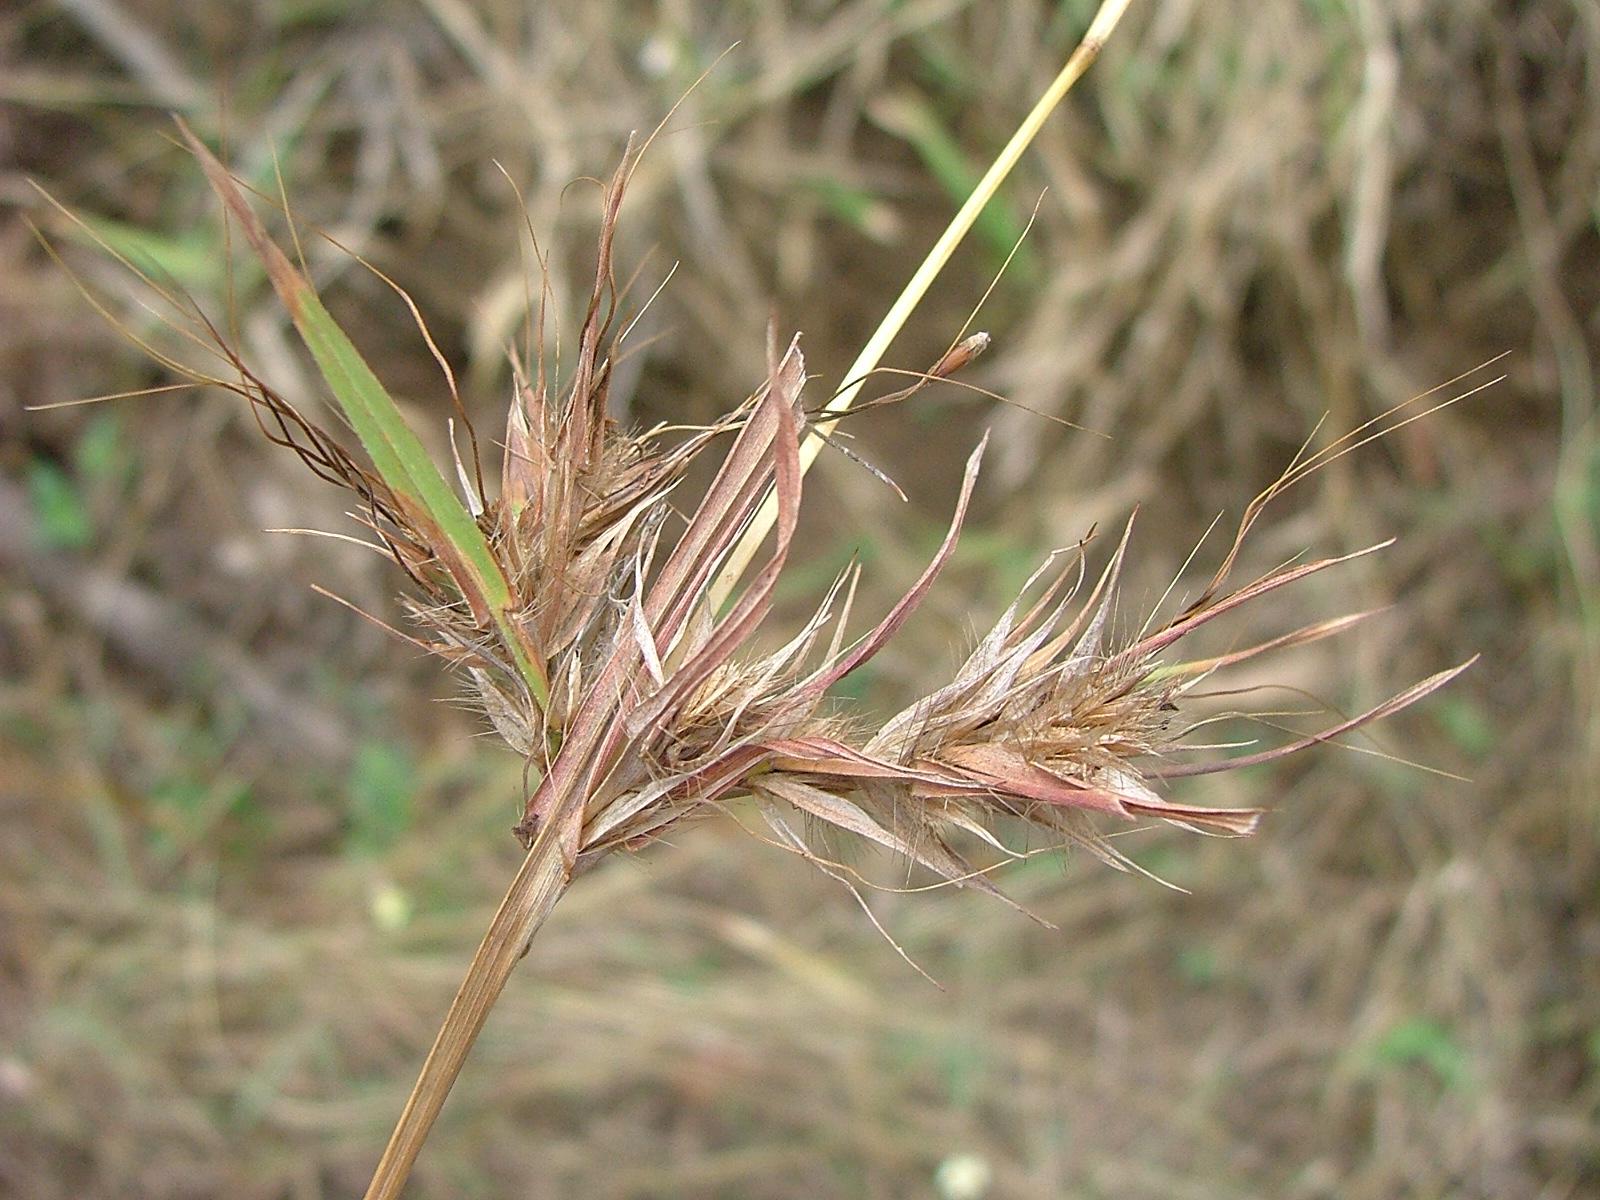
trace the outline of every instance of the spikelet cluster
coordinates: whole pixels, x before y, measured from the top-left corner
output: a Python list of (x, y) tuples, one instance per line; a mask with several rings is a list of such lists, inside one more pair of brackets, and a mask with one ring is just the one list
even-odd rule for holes
[[(1192, 631), (1346, 558), (1292, 564), (1233, 588), (1228, 582), (1244, 539), (1272, 498), (1354, 444), (1353, 436), (1294, 463), (1246, 512), (1233, 543), (1201, 595), (1171, 619), (1129, 637), (1112, 628), (1128, 531), (1096, 574), (1088, 571), (1088, 540), (1051, 555), (949, 680), (881, 724), (869, 725), (831, 699), (835, 686), (878, 654), (927, 595), (958, 541), (984, 448), (970, 456), (945, 538), (919, 577), (862, 637), (842, 638), (857, 576), (842, 575), (800, 629), (776, 650), (755, 650), (800, 517), (806, 374), (798, 336), (784, 345), (769, 335), (767, 378), (715, 425), (687, 433), (625, 430), (607, 415), (619, 310), (611, 256), (631, 155), (605, 188), (594, 287), (567, 380), (549, 378), (541, 350), (530, 367), (516, 361), (497, 497), (484, 499), (481, 466), (458, 472), (483, 536), (510, 590), (510, 603), (491, 621), (447, 540), (423, 513), (227, 353), (268, 437), (295, 450), (315, 472), (358, 493), (368, 523), (415, 585), (408, 602), (419, 642), (458, 668), (495, 730), (530, 765), (531, 788), (515, 830), (524, 843), (554, 837), (569, 876), (616, 848), (637, 849), (736, 794), (759, 799), (780, 843), (833, 870), (806, 835), (818, 822), (890, 849), (957, 885), (996, 890), (961, 848), (980, 845), (1005, 858), (1004, 831), (1017, 821), (1126, 865), (1103, 835), (1107, 823), (1154, 819), (1208, 834), (1245, 835), (1256, 827), (1257, 810), (1180, 804), (1163, 794), (1171, 780), (1283, 757), (1397, 711), (1440, 687), (1463, 668), (1438, 673), (1371, 710), (1316, 734), (1250, 753), (1210, 754), (1194, 737), (1207, 721), (1189, 710), (1198, 685), (1243, 659), (1344, 632), (1361, 614), (1320, 623), (1216, 659), (1184, 662), (1173, 650)], [(713, 603), (713, 583), (771, 494), (778, 511), (765, 559), (725, 604)], [(722, 455), (710, 487), (691, 501), (680, 494), (690, 464), (705, 454)], [(929, 379), (958, 370), (985, 342), (970, 338), (928, 371)]]
[[(1086, 542), (1051, 556), (949, 681), (873, 728), (831, 702), (831, 689), (882, 649), (926, 595), (955, 546), (983, 454), (981, 444), (969, 460), (946, 537), (918, 579), (863, 637), (841, 641), (856, 578), (841, 576), (800, 630), (776, 650), (757, 654), (751, 639), (768, 614), (799, 516), (806, 375), (798, 341), (769, 345), (768, 379), (717, 425), (670, 442), (661, 430), (632, 434), (606, 416), (615, 302), (610, 255), (627, 172), (626, 162), (607, 187), (595, 287), (571, 378), (557, 399), (543, 369), (517, 370), (498, 495), (480, 518), (518, 598), (512, 620), (551, 681), (547, 701), (536, 703), (493, 634), (434, 575), (429, 602), (414, 609), (435, 644), (464, 667), (493, 726), (536, 770), (517, 833), (527, 843), (551, 825), (573, 870), (617, 848), (636, 849), (734, 794), (761, 799), (780, 842), (811, 856), (803, 830), (818, 821), (896, 851), (959, 885), (993, 889), (958, 846), (984, 844), (1007, 855), (1000, 833), (1009, 817), (1123, 863), (1101, 834), (1105, 823), (1154, 818), (1205, 833), (1242, 836), (1256, 827), (1256, 810), (1182, 805), (1162, 795), (1167, 781), (1289, 754), (1407, 706), (1449, 680), (1447, 671), (1334, 728), (1251, 754), (1209, 755), (1195, 748), (1188, 696), (1217, 670), (1258, 654), (1341, 632), (1360, 617), (1327, 621), (1214, 661), (1172, 662), (1172, 649), (1193, 629), (1345, 559), (1290, 565), (1229, 591), (1228, 578), (1243, 540), (1267, 501), (1319, 464), (1301, 460), (1251, 506), (1216, 576), (1195, 602), (1165, 624), (1117, 642), (1111, 626), (1127, 533), (1091, 585)], [(721, 612), (712, 609), (709, 587), (770, 491), (779, 513), (767, 557)], [(722, 463), (706, 493), (689, 503), (675, 493), (691, 460), (721, 452)]]

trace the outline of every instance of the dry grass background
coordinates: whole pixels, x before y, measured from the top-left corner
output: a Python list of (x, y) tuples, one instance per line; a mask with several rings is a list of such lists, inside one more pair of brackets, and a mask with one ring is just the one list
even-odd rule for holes
[[(1600, 1191), (1600, 842), (1597, 838), (1600, 474), (1593, 385), (1600, 255), (1600, 15), (1580, 0), (1276, 0), (1268, 4), (1143, 0), (891, 358), (904, 367), (936, 358), (1045, 188), (1033, 234), (980, 322), (997, 340), (974, 380), (1108, 438), (946, 391), (855, 421), (863, 450), (906, 486), (912, 506), (830, 455), (802, 514), (817, 580), (855, 549), (887, 596), (928, 544), (978, 430), (992, 423), (997, 444), (958, 566), (862, 698), (887, 705), (963, 645), (1046, 548), (1145, 502), (1136, 544), (1152, 602), (1207, 523), (1271, 481), (1323, 411), (1340, 430), (1507, 349), (1509, 381), (1326, 472), (1255, 552), (1256, 564), (1401, 535), (1295, 618), (1397, 601), (1353, 642), (1300, 654), (1290, 678), (1351, 709), (1478, 650), (1485, 660), (1448, 692), (1376, 731), (1381, 749), (1471, 775), (1470, 785), (1340, 751), (1194, 788), (1192, 798), (1275, 810), (1253, 843), (1147, 836), (1136, 856), (1191, 895), (1077, 860), (1020, 867), (1008, 887), (1061, 932), (964, 893), (881, 894), (874, 911), (947, 991), (909, 972), (837, 886), (723, 821), (582, 880), (503, 999), (419, 1166), (415, 1196), (935, 1196), (952, 1155), (984, 1159), (995, 1197), (1576, 1197)], [(835, 380), (953, 206), (963, 171), (980, 170), (1069, 50), (1089, 6), (925, 0), (776, 4), (269, 3), (73, 0), (0, 12), (0, 872), (0, 1193), (18, 1196), (348, 1196), (360, 1187), (513, 863), (518, 764), (480, 746), (435, 669), (309, 589), (316, 582), (382, 612), (393, 582), (383, 563), (337, 543), (262, 534), (270, 526), (340, 527), (339, 499), (262, 445), (240, 406), (182, 394), (25, 415), (22, 407), (163, 382), (85, 303), (20, 219), (50, 224), (31, 177), (207, 299), (224, 294), (223, 243), (199, 169), (170, 143), (169, 107), (228, 137), (235, 164), (269, 182), (275, 152), (298, 215), (355, 247), (413, 292), (484, 417), (504, 411), (502, 354), (525, 292), (516, 180), (565, 304), (586, 271), (596, 176), (735, 40), (646, 162), (624, 213), (623, 259), (641, 267), (641, 298), (681, 259), (622, 392), (635, 418), (706, 419), (761, 379), (767, 312), (804, 331), (809, 367)], [(330, 303), (432, 434), (447, 412), (435, 371), (390, 293), (328, 246), (307, 246)], [(258, 278), (231, 279), (250, 354), (291, 390), (304, 371)], [(137, 322), (134, 290), (58, 228), (64, 257)]]

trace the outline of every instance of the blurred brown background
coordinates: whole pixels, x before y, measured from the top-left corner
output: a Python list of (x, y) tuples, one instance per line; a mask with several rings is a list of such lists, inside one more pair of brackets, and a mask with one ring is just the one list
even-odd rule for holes
[[(1191, 788), (1192, 798), (1274, 810), (1252, 842), (1145, 835), (1133, 856), (1188, 894), (1087, 861), (1030, 861), (1000, 882), (1060, 931), (955, 891), (875, 895), (876, 915), (946, 990), (911, 973), (837, 885), (722, 819), (586, 878), (562, 904), (492, 1020), (418, 1168), (416, 1197), (1575, 1197), (1600, 1193), (1600, 891), (1596, 807), (1600, 477), (1593, 380), (1600, 285), (1600, 10), (1586, 0), (1138, 0), (1104, 57), (1050, 125), (889, 359), (921, 368), (954, 336), (1038, 203), (1035, 225), (978, 321), (996, 345), (968, 378), (1090, 433), (948, 388), (855, 422), (860, 450), (902, 483), (911, 505), (831, 453), (808, 482), (806, 563), (786, 595), (798, 607), (854, 552), (867, 562), (866, 613), (905, 584), (944, 522), (964, 455), (985, 426), (996, 439), (960, 558), (860, 699), (885, 706), (949, 665), (1048, 549), (1142, 505), (1129, 600), (1152, 605), (1207, 525), (1275, 477), (1324, 412), (1339, 433), (1504, 351), (1506, 381), (1339, 463), (1292, 496), (1251, 550), (1256, 567), (1398, 535), (1398, 544), (1257, 618), (1269, 635), (1325, 613), (1395, 604), (1352, 636), (1281, 663), (1276, 680), (1351, 709), (1481, 651), (1466, 678), (1360, 744)], [(519, 764), (485, 742), (437, 669), (310, 588), (393, 613), (389, 566), (343, 543), (262, 532), (278, 526), (346, 530), (341, 498), (264, 445), (239, 404), (187, 391), (35, 413), (25, 407), (171, 382), (131, 340), (173, 345), (141, 288), (28, 186), (35, 179), (117, 248), (235, 322), (252, 363), (299, 397), (317, 393), (259, 276), (236, 266), (197, 167), (172, 145), (169, 109), (225, 140), (237, 171), (270, 192), (276, 165), (302, 229), (325, 229), (411, 291), (491, 433), (508, 394), (502, 347), (519, 329), (536, 231), (567, 323), (587, 275), (599, 176), (727, 49), (651, 150), (624, 211), (623, 257), (642, 300), (678, 261), (619, 389), (632, 420), (705, 420), (760, 379), (766, 315), (803, 332), (819, 404), (975, 178), (1061, 64), (1092, 5), (872, 0), (783, 4), (61, 0), (0, 10), (0, 1194), (21, 1197), (329, 1197), (357, 1194), (514, 862)], [(328, 301), (441, 450), (447, 393), (400, 303), (340, 249), (304, 242)], [(123, 327), (98, 317), (73, 275)]]

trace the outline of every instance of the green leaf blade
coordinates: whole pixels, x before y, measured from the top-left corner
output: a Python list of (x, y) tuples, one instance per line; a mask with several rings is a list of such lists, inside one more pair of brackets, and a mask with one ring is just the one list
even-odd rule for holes
[(444, 478), (374, 372), (307, 284), (291, 310), (293, 322), (383, 481), (426, 513), (468, 567), (486, 605), (498, 612), (510, 603), (509, 587), (477, 522)]

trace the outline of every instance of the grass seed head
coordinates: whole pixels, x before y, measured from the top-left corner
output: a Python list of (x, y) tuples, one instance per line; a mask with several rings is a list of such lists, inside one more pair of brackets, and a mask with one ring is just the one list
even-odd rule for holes
[[(636, 155), (631, 147), (604, 190), (593, 287), (567, 379), (556, 380), (542, 353), (515, 357), (497, 497), (474, 494), (483, 476), (471, 427), (472, 469), (456, 464), (468, 504), (441, 503), (415, 459), (393, 466), (387, 442), (371, 443), (372, 468), (253, 373), (224, 335), (193, 308), (191, 337), (209, 344), (233, 375), (189, 374), (244, 395), (268, 439), (293, 450), (314, 473), (357, 494), (363, 519), (414, 585), (407, 606), (423, 644), (458, 669), (495, 730), (538, 776), (516, 831), (525, 843), (555, 827), (568, 873), (621, 846), (635, 850), (736, 793), (760, 800), (789, 847), (810, 854), (785, 821), (790, 810), (904, 854), (954, 884), (993, 888), (959, 848), (975, 841), (1006, 854), (1001, 834), (1016, 821), (1123, 865), (1092, 820), (1159, 820), (1207, 834), (1244, 835), (1256, 828), (1257, 810), (1183, 805), (1162, 795), (1171, 780), (1273, 759), (1320, 743), (1416, 702), (1454, 676), (1446, 671), (1331, 729), (1246, 755), (1220, 756), (1194, 744), (1196, 686), (1234, 663), (1345, 631), (1360, 618), (1329, 620), (1216, 659), (1181, 661), (1173, 656), (1192, 631), (1345, 559), (1293, 564), (1229, 589), (1243, 542), (1272, 500), (1322, 466), (1382, 432), (1366, 426), (1311, 456), (1296, 456), (1283, 476), (1246, 508), (1235, 538), (1200, 597), (1167, 621), (1120, 641), (1112, 626), (1132, 523), (1087, 591), (1087, 540), (1049, 558), (950, 679), (876, 726), (837, 707), (831, 689), (877, 656), (924, 599), (955, 549), (985, 446), (970, 457), (946, 536), (920, 576), (863, 637), (841, 641), (854, 580), (839, 580), (801, 629), (777, 650), (755, 650), (798, 520), (808, 423), (800, 342), (769, 339), (767, 379), (717, 423), (685, 434), (623, 429), (606, 411), (620, 340), (613, 258), (617, 222)], [(300, 321), (322, 311), (309, 285), (271, 243), (235, 181), (191, 136), (210, 178)], [(740, 589), (720, 594), (737, 575), (770, 494), (778, 514), (767, 559)], [(690, 506), (674, 495), (694, 462), (723, 445), (722, 460), (707, 491)], [(982, 333), (957, 342), (920, 379), (957, 373), (989, 344)], [(346, 353), (341, 334), (311, 326), (312, 351)], [(464, 538), (457, 519), (470, 511), (475, 528)], [(838, 417), (819, 408), (819, 426)]]
[[(516, 599), (512, 620), (548, 660), (551, 704), (536, 712), (520, 694), (507, 655), (486, 645), (472, 675), (488, 716), (513, 748), (536, 759), (541, 777), (517, 830), (526, 843), (555, 820), (574, 869), (620, 847), (637, 849), (735, 793), (754, 795), (781, 822), (790, 810), (904, 854), (953, 883), (989, 888), (984, 872), (958, 848), (974, 839), (995, 848), (1007, 823), (1021, 822), (1123, 864), (1091, 818), (1124, 822), (1153, 819), (1204, 833), (1237, 836), (1255, 830), (1258, 810), (1178, 804), (1162, 795), (1166, 779), (1290, 753), (1332, 735), (1320, 734), (1240, 760), (1191, 751), (1194, 687), (1224, 664), (1173, 661), (1184, 638), (1213, 619), (1343, 561), (1332, 559), (1286, 567), (1230, 591), (1227, 584), (1241, 545), (1268, 501), (1305, 474), (1300, 462), (1249, 510), (1216, 575), (1196, 601), (1165, 623), (1119, 642), (1112, 627), (1132, 522), (1095, 583), (1086, 587), (1087, 540), (1047, 561), (950, 679), (874, 728), (830, 704), (831, 688), (876, 656), (926, 596), (956, 544), (982, 457), (981, 445), (969, 462), (947, 536), (921, 576), (868, 634), (846, 645), (835, 634), (849, 607), (841, 581), (790, 641), (764, 655), (751, 649), (786, 561), (800, 501), (799, 447), (805, 435), (804, 366), (797, 340), (769, 352), (769, 378), (722, 422), (671, 445), (658, 433), (632, 434), (604, 415), (605, 387), (615, 346), (609, 343), (610, 253), (625, 166), (607, 193), (596, 286), (572, 383), (556, 404), (542, 363), (533, 378), (518, 366), (499, 497), (483, 517)], [(719, 613), (708, 590), (771, 488), (781, 515), (769, 560)], [(668, 499), (692, 461), (720, 439), (729, 443), (715, 481), (677, 529)], [(1326, 622), (1229, 657), (1229, 663), (1345, 630), (1349, 621)], [(1340, 727), (1348, 730), (1423, 696), (1448, 678), (1443, 675)], [(947, 375), (982, 348), (963, 343), (926, 374)]]

